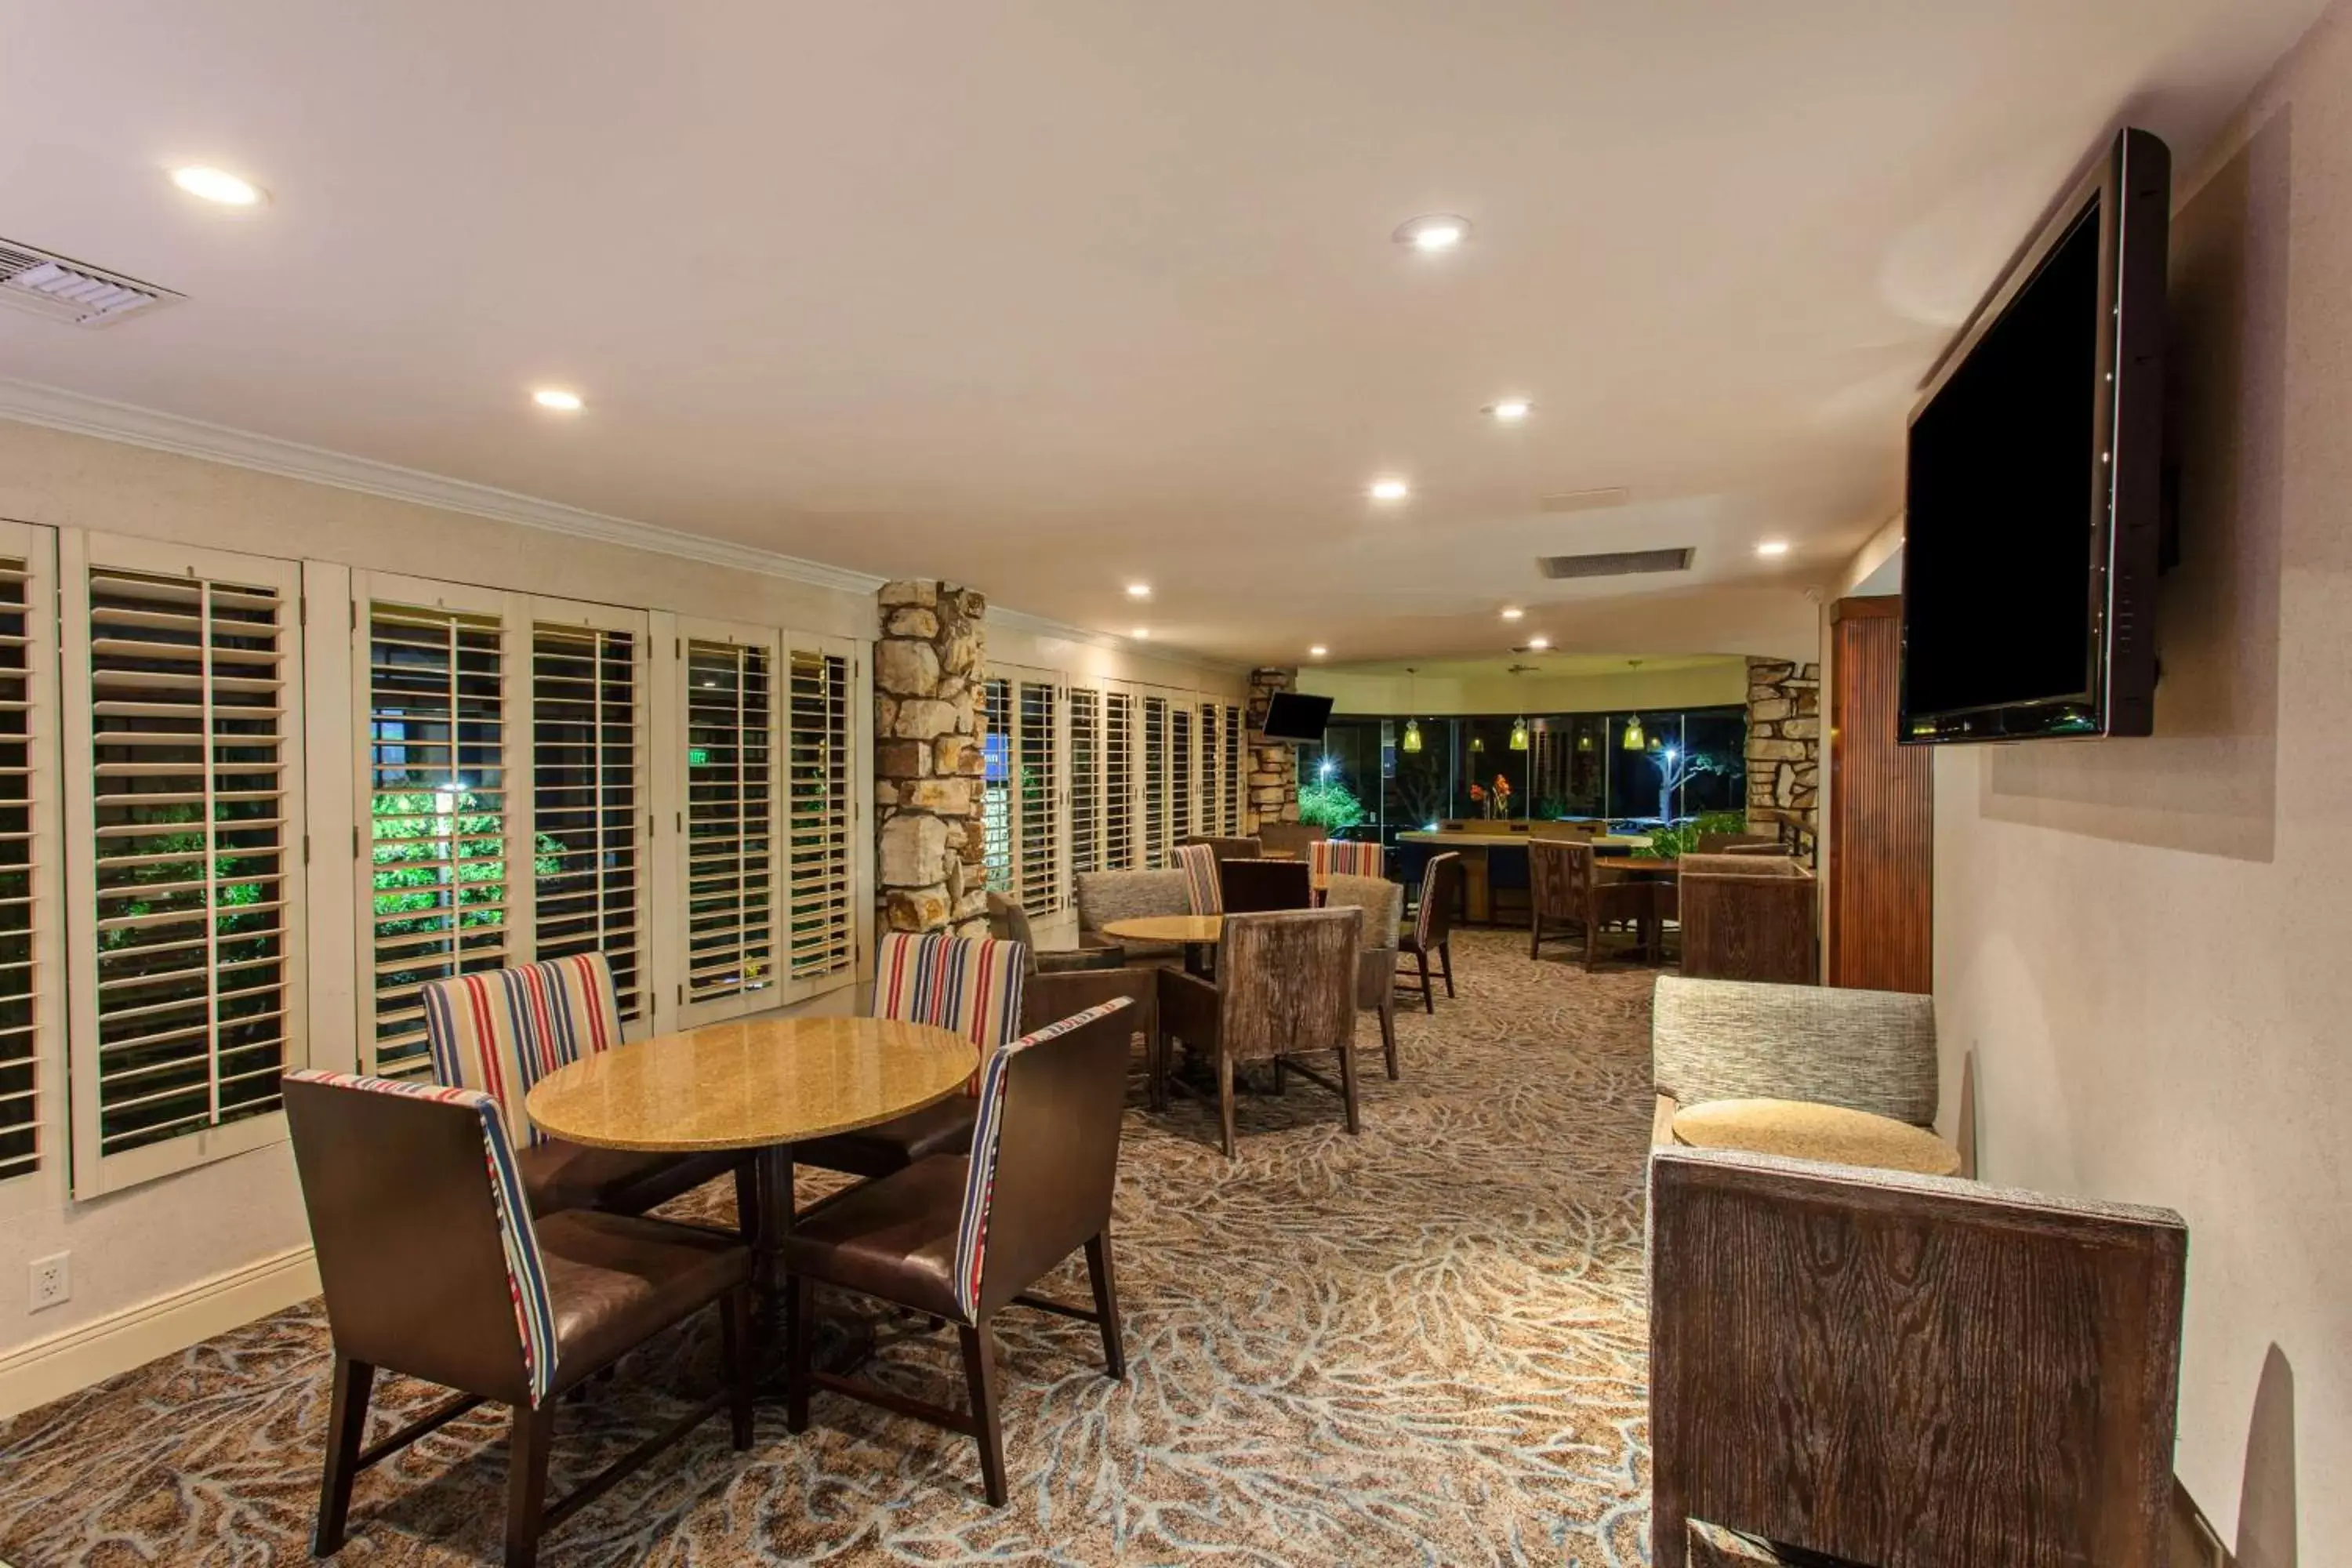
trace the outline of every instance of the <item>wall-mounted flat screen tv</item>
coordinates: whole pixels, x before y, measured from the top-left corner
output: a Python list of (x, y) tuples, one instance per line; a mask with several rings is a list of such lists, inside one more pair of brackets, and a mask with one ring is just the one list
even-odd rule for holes
[(1283, 690), (1271, 696), (1260, 734), (1268, 742), (1321, 742), (1334, 703), (1334, 699)]
[(1917, 743), (2150, 733), (2156, 673), (2153, 616), (2163, 508), (2162, 422), (2169, 160), (2164, 142), (2146, 132), (2126, 130), (2065, 200), (1938, 365), (1910, 420), (1906, 494), (1899, 738)]

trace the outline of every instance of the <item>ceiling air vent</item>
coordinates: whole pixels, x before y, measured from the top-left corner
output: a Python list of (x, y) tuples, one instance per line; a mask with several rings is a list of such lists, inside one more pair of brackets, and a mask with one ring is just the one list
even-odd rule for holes
[(1556, 513), (1572, 512), (1610, 508), (1625, 504), (1631, 497), (1627, 487), (1617, 486), (1549, 494), (1539, 497), (1539, 507), (1543, 511)]
[(1537, 563), (1545, 575), (1557, 580), (1687, 571), (1695, 554), (1691, 547), (1672, 548), (1539, 557)]
[(55, 320), (86, 327), (102, 326), (145, 309), (184, 298), (174, 291), (0, 238), (0, 301)]

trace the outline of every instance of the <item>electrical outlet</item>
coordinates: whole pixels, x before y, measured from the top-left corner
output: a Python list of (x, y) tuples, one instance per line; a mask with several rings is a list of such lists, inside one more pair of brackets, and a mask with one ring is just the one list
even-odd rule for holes
[(30, 1267), (30, 1295), (29, 1310), (37, 1311), (64, 1303), (70, 1298), (71, 1289), (68, 1253), (59, 1253), (32, 1260)]

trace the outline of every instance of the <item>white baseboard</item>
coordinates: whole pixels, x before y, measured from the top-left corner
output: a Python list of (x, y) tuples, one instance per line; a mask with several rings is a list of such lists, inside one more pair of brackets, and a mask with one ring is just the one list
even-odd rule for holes
[(317, 1295), (320, 1286), (311, 1248), (293, 1248), (0, 1354), (0, 1419), (17, 1415)]

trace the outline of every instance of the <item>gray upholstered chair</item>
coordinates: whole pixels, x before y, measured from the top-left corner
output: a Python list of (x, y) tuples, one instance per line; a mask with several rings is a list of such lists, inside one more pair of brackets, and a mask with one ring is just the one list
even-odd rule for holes
[(1535, 839), (1528, 845), (1531, 887), (1530, 957), (1538, 957), (1548, 924), (1555, 937), (1577, 931), (1584, 936), (1583, 968), (1593, 970), (1599, 952), (1599, 934), (1604, 927), (1623, 922), (1638, 923), (1648, 918), (1655, 909), (1655, 890), (1650, 884), (1615, 878), (1596, 856), (1591, 843), (1566, 839)]
[(1775, 1099), (1841, 1106), (1924, 1128), (1933, 1127), (1940, 1090), (1933, 1002), (1927, 995), (1855, 989), (1684, 978), (1666, 974), (1654, 983), (1652, 1037), (1656, 1104), (1653, 1143), (1671, 1147), (1673, 1117), (1685, 1106), (1723, 1100)]
[(1679, 899), (1682, 947), (1681, 973), (1686, 977), (1811, 984), (1819, 979), (1815, 936), (1819, 883), (1810, 871), (1787, 856), (1726, 855), (1689, 855), (1681, 859)]
[[(1349, 1133), (1360, 1131), (1354, 1051), (1362, 941), (1360, 910), (1350, 908), (1227, 916), (1217, 952), (1216, 984), (1171, 970), (1161, 973), (1160, 1008), (1163, 1031), (1217, 1059), (1223, 1150), (1229, 1159), (1234, 1152), (1234, 1073), (1237, 1064), (1259, 1060), (1273, 1064), (1276, 1093), (1282, 1089), (1286, 1070), (1293, 1069), (1341, 1097)], [(1336, 1052), (1340, 1078), (1334, 1082), (1297, 1059), (1300, 1055)]]
[(1104, 935), (1104, 927), (1116, 921), (1141, 918), (1191, 915), (1192, 910), (1185, 874), (1178, 870), (1079, 872), (1073, 878), (1081, 945), (1109, 943), (1121, 947), (1128, 963), (1181, 964), (1184, 950), (1181, 944), (1122, 942)]
[(1030, 974), (1063, 973), (1076, 970), (1101, 970), (1120, 968), (1127, 958), (1121, 945), (1109, 938), (1082, 938), (1075, 949), (1044, 950), (1037, 947), (1028, 914), (1018, 902), (994, 891), (986, 894), (990, 935), (997, 940), (1014, 942), (1024, 946)]
[(1395, 976), (1403, 892), (1402, 886), (1381, 878), (1333, 873), (1328, 879), (1324, 905), (1325, 909), (1359, 908), (1364, 911), (1364, 948), (1361, 957), (1358, 999), (1359, 1009), (1375, 1011), (1381, 1032), (1387, 1077), (1392, 1080), (1400, 1077), (1395, 1028), (1396, 1008)]

